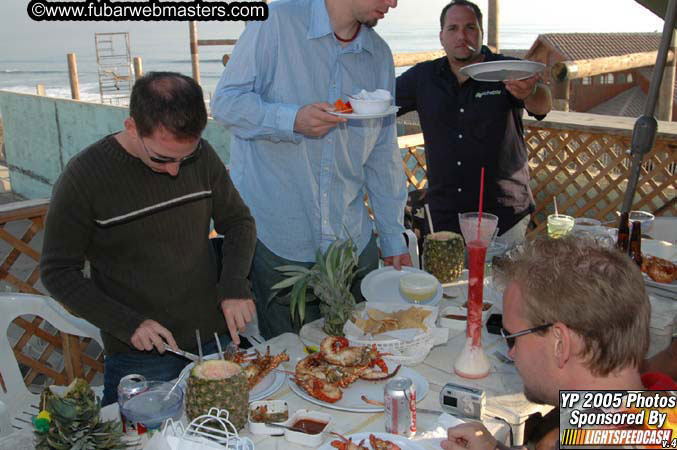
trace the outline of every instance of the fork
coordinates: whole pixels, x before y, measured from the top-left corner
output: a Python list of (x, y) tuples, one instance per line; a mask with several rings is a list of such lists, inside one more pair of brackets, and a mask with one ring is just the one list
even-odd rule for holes
[(239, 346), (235, 344), (235, 343), (231, 341), (226, 347), (224, 350), (223, 354), (225, 359), (228, 360), (233, 360), (235, 357), (239, 350)]

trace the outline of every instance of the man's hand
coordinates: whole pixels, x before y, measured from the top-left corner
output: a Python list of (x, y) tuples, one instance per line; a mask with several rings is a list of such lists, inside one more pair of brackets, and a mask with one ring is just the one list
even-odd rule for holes
[(413, 266), (409, 252), (404, 254), (391, 256), (384, 258), (384, 266), (393, 266), (397, 270), (401, 270), (402, 266)]
[(165, 349), (165, 341), (172, 349), (178, 349), (178, 347), (171, 332), (154, 320), (144, 320), (134, 332), (131, 338), (131, 343), (137, 350), (144, 351), (150, 351), (155, 347), (160, 354), (164, 353)]
[(338, 124), (347, 122), (347, 119), (326, 112), (334, 107), (326, 102), (304, 105), (297, 113), (294, 124), (294, 131), (309, 137), (322, 137)]
[(507, 90), (516, 98), (523, 101), (528, 97), (534, 93), (534, 87), (539, 79), (540, 78), (537, 74), (531, 77), (523, 80), (508, 80), (504, 81)]
[(497, 448), (497, 441), (486, 428), (481, 423), (475, 422), (461, 424), (448, 430), (448, 436), (447, 440), (441, 442), (441, 448), (448, 450), (458, 450), (462, 449), (477, 450), (493, 450)]
[(230, 333), (232, 342), (236, 345), (240, 345), (239, 333), (245, 330), (246, 324), (252, 320), (256, 312), (255, 303), (250, 299), (224, 299), (221, 303), (221, 308), (227, 323), (228, 328)]

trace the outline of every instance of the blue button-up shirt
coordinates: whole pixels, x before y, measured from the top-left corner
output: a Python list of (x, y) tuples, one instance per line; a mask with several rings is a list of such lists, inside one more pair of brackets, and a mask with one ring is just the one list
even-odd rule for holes
[(333, 240), (352, 237), (361, 252), (371, 237), (373, 226), (363, 202), (364, 192), (368, 193), (374, 215), (383, 256), (405, 253), (402, 219), (406, 198), (406, 188), (402, 162), (396, 139), (395, 116), (364, 120), (351, 120), (334, 128), (322, 138), (310, 138), (293, 132), (296, 113), (303, 105), (324, 101), (331, 103), (363, 90), (387, 89), (394, 96), (394, 71), (392, 55), (386, 43), (371, 29), (363, 26), (355, 40), (343, 48), (334, 36), (324, 0), (290, 0), (271, 3), (267, 21), (249, 23), (238, 41), (217, 88), (211, 104), (213, 116), (231, 130), (231, 178), (256, 219), (258, 238), (278, 256), (295, 261), (314, 261), (317, 248), (325, 250)]

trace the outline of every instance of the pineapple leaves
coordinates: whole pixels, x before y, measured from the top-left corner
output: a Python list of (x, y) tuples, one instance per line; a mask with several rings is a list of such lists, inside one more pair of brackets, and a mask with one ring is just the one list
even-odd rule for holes
[(320, 301), (320, 309), (325, 319), (325, 331), (330, 328), (333, 334), (341, 335), (343, 324), (354, 308), (355, 302), (350, 289), (359, 260), (355, 246), (351, 238), (344, 241), (335, 241), (330, 245), (325, 254), (319, 248), (316, 253), (316, 260), (313, 266), (309, 268), (297, 265), (286, 265), (275, 268), (286, 277), (271, 288), (276, 291), (269, 300), (270, 301), (284, 289), (292, 288), (289, 294), (289, 303), (292, 320), (298, 316), (302, 325), (305, 319), (306, 306), (308, 299), (307, 289), (312, 289), (311, 299), (317, 297)]
[(284, 289), (294, 285), (297, 281), (305, 277), (303, 276), (305, 275), (294, 275), (279, 282), (272, 286), (271, 289), (278, 290)]

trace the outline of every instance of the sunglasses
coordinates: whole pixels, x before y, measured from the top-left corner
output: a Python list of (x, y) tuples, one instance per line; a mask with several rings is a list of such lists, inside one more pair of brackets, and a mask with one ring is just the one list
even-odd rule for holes
[(202, 144), (202, 140), (199, 141), (194, 151), (184, 157), (179, 159), (160, 156), (159, 155), (155, 156), (151, 154), (149, 150), (146, 146), (143, 137), (140, 138), (143, 147), (148, 156), (151, 161), (157, 164), (166, 164), (177, 163), (181, 164), (192, 159), (196, 157), (197, 154), (201, 148)]
[(554, 324), (550, 323), (531, 328), (523, 330), (512, 334), (508, 334), (507, 330), (502, 327), (500, 331), (502, 336), (505, 340), (509, 349), (511, 349), (514, 347), (517, 337), (523, 336), (532, 333), (545, 330), (552, 326)]

